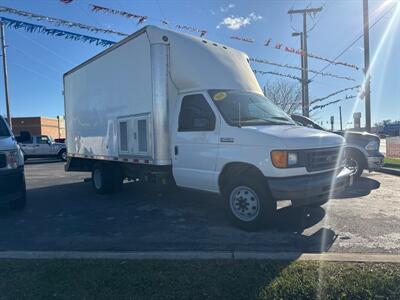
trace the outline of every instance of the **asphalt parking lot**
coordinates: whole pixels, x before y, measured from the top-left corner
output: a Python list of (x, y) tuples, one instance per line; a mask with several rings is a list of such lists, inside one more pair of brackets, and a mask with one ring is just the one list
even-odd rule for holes
[(249, 233), (233, 227), (225, 217), (222, 201), (216, 196), (197, 192), (179, 191), (169, 194), (160, 194), (150, 191), (144, 191), (138, 184), (126, 183), (121, 193), (107, 196), (95, 195), (90, 182), (83, 182), (90, 175), (86, 173), (65, 173), (61, 162), (28, 161), (25, 168), (28, 192), (28, 204), (24, 210), (15, 212), (4, 210), (0, 210), (0, 250), (63, 250), (102, 251), (113, 250), (117, 251), (214, 250), (226, 250), (319, 252), (324, 251), (339, 252), (390, 253), (400, 254), (400, 177), (378, 173), (367, 173), (349, 190), (339, 195), (321, 208), (303, 209), (288, 207), (280, 209), (278, 219), (273, 226), (257, 232)]

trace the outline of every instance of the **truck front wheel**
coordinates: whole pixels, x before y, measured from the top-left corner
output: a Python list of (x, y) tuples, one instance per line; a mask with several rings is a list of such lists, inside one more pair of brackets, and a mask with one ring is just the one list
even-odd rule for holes
[(239, 178), (228, 183), (223, 192), (227, 208), (228, 214), (233, 223), (244, 230), (253, 231), (272, 221), (276, 212), (276, 203), (269, 193), (265, 183), (261, 180), (258, 180), (254, 178)]
[(346, 148), (345, 155), (346, 167), (352, 171), (352, 175), (354, 178), (356, 180), (360, 178), (366, 165), (365, 164), (365, 159), (362, 155), (362, 153), (357, 150), (348, 149), (348, 151)]

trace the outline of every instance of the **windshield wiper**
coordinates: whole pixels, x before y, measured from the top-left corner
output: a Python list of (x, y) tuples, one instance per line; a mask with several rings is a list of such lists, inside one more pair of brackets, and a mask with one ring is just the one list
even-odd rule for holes
[(289, 118), (281, 117), (271, 117), (271, 119), (280, 120), (291, 122), (291, 120), (287, 119)]

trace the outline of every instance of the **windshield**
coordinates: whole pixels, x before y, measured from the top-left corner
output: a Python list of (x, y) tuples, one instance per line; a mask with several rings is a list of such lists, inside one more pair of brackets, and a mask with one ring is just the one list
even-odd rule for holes
[(10, 132), (3, 118), (0, 117), (0, 136), (3, 137), (7, 137), (11, 136)]
[(265, 97), (255, 93), (231, 90), (209, 90), (209, 94), (226, 122), (232, 126), (238, 126), (271, 125), (297, 125), (287, 114)]

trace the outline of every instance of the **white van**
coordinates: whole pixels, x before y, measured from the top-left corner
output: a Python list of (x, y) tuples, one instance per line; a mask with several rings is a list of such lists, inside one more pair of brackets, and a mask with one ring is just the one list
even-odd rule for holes
[(264, 96), (252, 71), (245, 53), (211, 41), (151, 26), (147, 26), (68, 72), (64, 76), (64, 88), (68, 158), (66, 171), (92, 171), (93, 188), (99, 193), (118, 190), (125, 178), (142, 180), (160, 184), (174, 184), (181, 187), (223, 194), (232, 220), (242, 228), (255, 229), (272, 217), (276, 210), (276, 201), (284, 199), (292, 200), (293, 205), (320, 205), (327, 201), (332, 189), (345, 189), (350, 180), (349, 171), (341, 166), (340, 150), (344, 142), (343, 138), (337, 135), (299, 126), (287, 115)]

